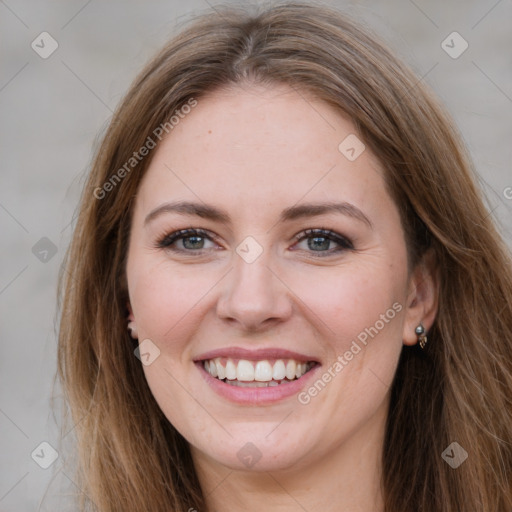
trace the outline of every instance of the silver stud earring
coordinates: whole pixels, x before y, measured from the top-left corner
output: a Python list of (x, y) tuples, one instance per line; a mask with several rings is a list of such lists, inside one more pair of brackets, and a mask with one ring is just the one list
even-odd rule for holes
[(418, 343), (423, 350), (428, 340), (424, 326), (421, 323), (416, 327), (415, 332), (418, 338)]
[(134, 339), (138, 339), (138, 335), (137, 330), (135, 324), (135, 322), (131, 321), (128, 324), (128, 329), (130, 332), (131, 337)]

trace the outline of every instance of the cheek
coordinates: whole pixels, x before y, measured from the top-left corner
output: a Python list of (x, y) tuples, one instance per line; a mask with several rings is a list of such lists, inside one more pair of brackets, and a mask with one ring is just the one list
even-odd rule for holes
[[(403, 309), (403, 301), (402, 292), (404, 276), (393, 273), (389, 266), (367, 264), (355, 265), (347, 265), (338, 267), (318, 268), (313, 271), (288, 274), (288, 281), (290, 287), (306, 306), (304, 315), (309, 310), (308, 317), (317, 319), (315, 323), (322, 326), (322, 332), (332, 340), (333, 348), (338, 352), (346, 350), (346, 346), (361, 333), (377, 323), (378, 330), (389, 332), (392, 325), (399, 332), (398, 322), (393, 321), (398, 315), (397, 309)], [(402, 304), (402, 308), (392, 306), (397, 302)], [(381, 315), (386, 317), (381, 321)]]
[(201, 304), (218, 279), (212, 273), (190, 268), (184, 270), (172, 265), (167, 261), (161, 261), (155, 264), (149, 264), (141, 259), (139, 262), (135, 261), (133, 267), (137, 269), (130, 284), (130, 296), (140, 337), (154, 340), (160, 347), (172, 352), (180, 348), (180, 340), (184, 342), (184, 334), (197, 324), (197, 312), (201, 309)]
[[(402, 345), (402, 322), (404, 307), (403, 289), (406, 277), (403, 272), (396, 272), (391, 265), (371, 264), (349, 265), (336, 269), (330, 268), (323, 278), (319, 273), (303, 273), (293, 286), (294, 291), (310, 310), (309, 317), (321, 330), (327, 362), (322, 373), (329, 382), (328, 387), (339, 392), (316, 394), (316, 390), (306, 391), (307, 395), (303, 400), (317, 400), (316, 407), (324, 407), (342, 422), (346, 414), (357, 414), (366, 417), (381, 403), (393, 379)], [(364, 399), (360, 394), (364, 388)]]

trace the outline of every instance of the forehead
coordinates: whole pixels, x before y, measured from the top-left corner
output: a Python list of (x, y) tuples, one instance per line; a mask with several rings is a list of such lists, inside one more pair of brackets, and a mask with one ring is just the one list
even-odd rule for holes
[(302, 200), (336, 200), (348, 197), (362, 208), (369, 207), (382, 196), (386, 196), (381, 165), (359, 139), (352, 121), (320, 100), (284, 85), (270, 87), (237, 85), (219, 90), (199, 98), (195, 107), (181, 119), (158, 145), (139, 192), (140, 199), (148, 208), (169, 199), (169, 195), (181, 198), (195, 197), (205, 201), (248, 206), (249, 197), (253, 208), (265, 207), (274, 202), (292, 204)]

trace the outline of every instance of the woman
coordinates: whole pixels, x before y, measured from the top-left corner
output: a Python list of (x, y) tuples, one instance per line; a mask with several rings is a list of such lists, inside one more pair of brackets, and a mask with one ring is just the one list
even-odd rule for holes
[(59, 344), (59, 372), (72, 413), (80, 455), (76, 481), (82, 493), (80, 507), (102, 511), (329, 510), (407, 512), (512, 511), (512, 362), (512, 262), (476, 187), (472, 165), (453, 123), (425, 85), (384, 46), (357, 24), (331, 9), (292, 3), (275, 6), (253, 16), (233, 7), (199, 19), (170, 42), (138, 76), (116, 112), (95, 159), (82, 198), (77, 226), (62, 277), (62, 314)]

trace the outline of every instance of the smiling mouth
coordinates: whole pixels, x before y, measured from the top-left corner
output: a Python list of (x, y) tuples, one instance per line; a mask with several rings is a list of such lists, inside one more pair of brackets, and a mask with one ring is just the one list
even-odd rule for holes
[(292, 359), (285, 359), (252, 361), (244, 359), (239, 359), (223, 358), (217, 357), (217, 358), (205, 360), (201, 362), (206, 372), (213, 377), (229, 385), (241, 387), (271, 387), (283, 385), (293, 382), (299, 379), (317, 365), (316, 361), (302, 362)]

